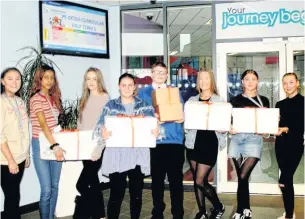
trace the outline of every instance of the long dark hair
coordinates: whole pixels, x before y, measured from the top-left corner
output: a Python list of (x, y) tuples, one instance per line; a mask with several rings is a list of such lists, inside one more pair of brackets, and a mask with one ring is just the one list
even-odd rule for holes
[(246, 75), (249, 74), (254, 74), (258, 80), (259, 78), (258, 74), (255, 70), (251, 69), (246, 69), (248, 70), (245, 70), (241, 76), (241, 80), (243, 80)]
[(128, 78), (132, 79), (133, 80), (135, 85), (136, 85), (136, 81), (134, 76), (131, 74), (127, 73), (123, 73), (119, 78), (119, 82), (118, 83), (119, 85), (122, 79), (127, 77)]
[(37, 69), (34, 75), (34, 77), (31, 89), (31, 96), (32, 96), (41, 90), (41, 83), (43, 76), (46, 71), (52, 71), (54, 74), (54, 84), (50, 90), (49, 89), (49, 93), (53, 98), (56, 106), (59, 111), (62, 112), (62, 108), (61, 91), (59, 87), (59, 86), (55, 70), (54, 69), (54, 68), (48, 65), (43, 65)]
[[(21, 96), (20, 90), (21, 91), (23, 84), (23, 78), (21, 72), (19, 71), (20, 70), (14, 67), (9, 67), (5, 69), (1, 72), (1, 80), (4, 79), (5, 75), (9, 72), (11, 71), (15, 71), (19, 73), (20, 75), (21, 80), (21, 84), (20, 89), (14, 94), (19, 97)], [(5, 92), (5, 89), (3, 84), (1, 82), (1, 94)]]

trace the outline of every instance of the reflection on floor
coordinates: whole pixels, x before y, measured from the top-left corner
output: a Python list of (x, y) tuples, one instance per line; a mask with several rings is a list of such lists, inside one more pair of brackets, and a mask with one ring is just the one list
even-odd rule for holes
[[(251, 198), (251, 206), (253, 213), (253, 218), (258, 219), (275, 219), (279, 216), (284, 212), (281, 196), (256, 196), (252, 195)], [(185, 219), (193, 219), (197, 211), (197, 207), (195, 199), (193, 192), (184, 192), (184, 197)], [(236, 208), (236, 203), (235, 194), (221, 194), (220, 197), (221, 201), (226, 205), (226, 212), (222, 219), (227, 219), (232, 217), (235, 212)], [(143, 195), (143, 204), (141, 216), (141, 219), (149, 219), (151, 215), (152, 203), (151, 194), (151, 190), (144, 190)], [(130, 218), (129, 211), (129, 195), (127, 190), (121, 209), (120, 219), (125, 219)], [(304, 197), (298, 197), (295, 204), (296, 218), (299, 219), (304, 218)], [(166, 210), (164, 214), (166, 219), (171, 219), (170, 206), (170, 198), (169, 193), (167, 190), (165, 193)], [(39, 215), (38, 211), (36, 211), (31, 213), (23, 215), (21, 219), (39, 219)], [(105, 203), (107, 204), (109, 194), (109, 190), (104, 191), (105, 199)], [(211, 205), (207, 202), (208, 204), (207, 209), (210, 209)], [(65, 217), (64, 219), (72, 219), (72, 217)]]

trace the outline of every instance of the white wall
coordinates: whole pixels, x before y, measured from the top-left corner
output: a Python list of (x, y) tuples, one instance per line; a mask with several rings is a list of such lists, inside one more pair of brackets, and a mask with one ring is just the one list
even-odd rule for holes
[[(118, 96), (117, 83), (120, 73), (121, 52), (120, 51), (120, 11), (118, 6), (113, 6), (108, 8), (103, 6), (103, 8), (109, 10), (109, 33), (110, 55), (110, 59), (100, 59), (66, 56), (49, 56), (59, 67), (64, 75), (58, 74), (58, 77), (63, 97), (63, 99), (75, 99), (76, 95), (80, 96), (84, 71), (89, 67), (94, 66), (101, 69), (104, 75), (107, 89), (108, 89), (112, 98)], [(15, 52), (19, 49), (25, 46), (32, 46), (37, 47), (39, 40), (39, 17), (38, 0), (34, 1), (1, 1), (1, 29), (1, 70), (10, 66), (15, 66), (17, 61), (27, 53)], [(26, 170), (21, 185), (21, 206), (39, 201), (40, 190), (38, 181), (32, 162), (30, 168)], [(83, 4), (101, 8), (99, 4), (84, 2)], [(1, 203), (0, 210), (3, 211), (3, 195), (1, 191)]]

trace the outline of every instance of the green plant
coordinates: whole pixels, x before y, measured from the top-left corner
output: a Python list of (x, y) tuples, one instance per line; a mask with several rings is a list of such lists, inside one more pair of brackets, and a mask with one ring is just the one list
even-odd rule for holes
[(63, 107), (63, 111), (59, 118), (59, 123), (63, 130), (70, 130), (77, 129), (77, 122), (79, 114), (79, 104), (80, 100), (78, 98), (75, 100), (65, 100), (62, 105)]
[[(57, 69), (62, 73), (58, 66), (51, 60), (44, 55), (39, 46), (39, 49), (29, 46), (25, 46), (17, 51), (26, 51), (29, 53), (23, 57), (17, 62), (17, 66), (24, 66), (22, 71), (23, 73), (23, 86), (21, 92), (21, 97), (25, 102), (27, 107), (28, 115), (30, 111), (29, 108), (29, 100), (33, 94), (31, 93), (31, 89), (34, 79), (35, 72), (43, 65), (47, 65)], [(63, 111), (59, 118), (59, 123), (63, 129), (69, 130), (77, 128), (77, 121), (79, 112), (79, 99), (74, 100), (67, 100), (62, 103)]]
[(51, 60), (46, 57), (46, 56), (42, 54), (40, 47), (38, 47), (39, 49), (30, 46), (26, 46), (16, 51), (26, 51), (29, 53), (28, 54), (20, 59), (17, 63), (17, 68), (19, 65), (25, 66), (22, 68), (23, 76), (23, 86), (21, 92), (21, 96), (22, 98), (25, 102), (27, 106), (27, 110), (29, 114), (29, 98), (32, 96), (31, 89), (34, 78), (34, 75), (38, 68), (42, 66), (43, 65), (48, 65), (54, 68), (55, 67), (61, 72), (57, 65)]

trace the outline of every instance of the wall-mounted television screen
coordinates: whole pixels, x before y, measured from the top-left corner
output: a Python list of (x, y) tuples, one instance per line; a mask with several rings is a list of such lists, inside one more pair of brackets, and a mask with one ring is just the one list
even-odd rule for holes
[(109, 46), (108, 23), (108, 11), (106, 10), (91, 7), (64, 1), (58, 1), (44, 0), (39, 2), (40, 24), (40, 41), (43, 53), (71, 55), (100, 58), (109, 58)]

